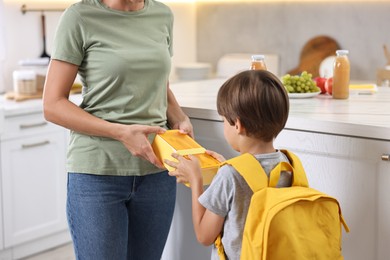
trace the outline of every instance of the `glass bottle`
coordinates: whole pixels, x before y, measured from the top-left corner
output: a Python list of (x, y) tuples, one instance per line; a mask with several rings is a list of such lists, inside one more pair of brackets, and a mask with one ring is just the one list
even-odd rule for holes
[(252, 55), (252, 59), (251, 63), (250, 70), (267, 70), (265, 62), (265, 56), (263, 55)]
[(338, 99), (348, 99), (349, 95), (350, 70), (350, 63), (348, 57), (349, 50), (337, 50), (336, 52), (336, 56), (334, 64), (333, 83), (332, 94), (333, 98)]

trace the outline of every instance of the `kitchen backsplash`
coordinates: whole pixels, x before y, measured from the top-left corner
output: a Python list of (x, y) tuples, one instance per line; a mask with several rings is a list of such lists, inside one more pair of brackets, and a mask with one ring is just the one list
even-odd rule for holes
[(385, 67), (386, 63), (383, 48), (384, 43), (390, 46), (390, 33), (386, 28), (390, 23), (390, 1), (384, 2), (375, 1), (357, 2), (336, 2), (328, 3), (324, 2), (311, 3), (306, 2), (294, 3), (273, 2), (259, 3), (251, 3), (247, 2), (223, 4), (219, 3), (197, 3), (197, 56), (199, 61), (212, 63), (215, 67), (218, 59), (224, 54), (240, 52), (249, 53), (271, 53), (278, 54), (280, 58), (280, 73), (282, 74), (298, 66), (301, 51), (306, 42), (315, 36), (326, 35), (335, 39), (341, 48), (350, 50), (351, 72), (351, 78), (361, 80), (375, 80), (377, 68)]
[[(390, 23), (390, 0), (368, 0), (364, 2), (359, 1), (343, 3), (343, 1), (330, 3), (322, 2), (311, 3), (307, 2), (294, 3), (272, 2), (255, 3), (240, 1), (235, 3), (201, 2), (168, 2), (175, 16), (173, 66), (180, 63), (199, 61), (212, 63), (214, 71), (218, 60), (226, 53), (271, 53), (279, 55), (280, 75), (296, 67), (299, 63), (300, 52), (307, 41), (316, 35), (327, 35), (337, 40), (340, 46), (350, 51), (350, 58), (352, 66), (351, 75), (353, 79), (370, 80), (375, 80), (376, 69), (385, 66), (386, 62), (383, 49), (383, 44), (390, 46), (390, 34), (386, 28)], [(24, 0), (5, 0), (3, 13), (5, 44), (5, 60), (0, 64), (5, 88), (12, 89), (12, 71), (18, 68), (18, 61), (22, 59), (37, 58), (42, 52), (42, 38), (40, 12), (30, 12), (23, 14), (20, 9)], [(61, 14), (60, 12), (46, 12), (46, 37), (47, 50), (50, 55), (56, 25)]]

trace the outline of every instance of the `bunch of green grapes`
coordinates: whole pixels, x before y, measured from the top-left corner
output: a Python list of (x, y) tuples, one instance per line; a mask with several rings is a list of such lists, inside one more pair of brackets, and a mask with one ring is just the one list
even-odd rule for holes
[(286, 89), (288, 93), (304, 93), (317, 92), (321, 90), (316, 86), (316, 82), (312, 79), (312, 74), (308, 73), (306, 72), (308, 71), (304, 71), (299, 75), (293, 75), (287, 74), (282, 77), (282, 82)]

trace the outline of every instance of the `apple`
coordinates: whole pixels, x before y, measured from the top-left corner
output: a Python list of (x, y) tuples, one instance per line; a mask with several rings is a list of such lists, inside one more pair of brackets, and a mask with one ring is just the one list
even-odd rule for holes
[(327, 78), (323, 77), (317, 77), (313, 80), (315, 81), (318, 88), (320, 88), (321, 92), (321, 94), (325, 94), (327, 92), (325, 88), (325, 83), (327, 80)]
[(328, 94), (332, 95), (333, 81), (333, 77), (331, 77), (327, 79), (324, 86), (325, 86), (325, 88)]

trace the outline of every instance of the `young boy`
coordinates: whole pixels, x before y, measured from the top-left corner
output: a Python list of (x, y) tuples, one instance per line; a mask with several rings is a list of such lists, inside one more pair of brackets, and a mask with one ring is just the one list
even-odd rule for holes
[[(249, 153), (255, 155), (267, 174), (281, 161), (288, 161), (287, 157), (280, 151), (274, 148), (273, 141), (284, 127), (288, 118), (289, 108), (289, 99), (284, 87), (278, 78), (270, 72), (263, 70), (248, 70), (235, 75), (224, 83), (218, 92), (217, 103), (218, 113), (223, 117), (224, 133), (225, 138), (232, 148), (240, 153)], [(213, 244), (219, 234), (222, 233), (222, 241), (227, 259), (239, 259), (241, 250), (242, 238), (245, 221), (249, 206), (251, 197), (253, 193), (243, 178), (232, 166), (228, 165), (221, 167), (209, 187), (204, 191), (200, 167), (196, 157), (192, 156), (185, 158), (173, 153), (174, 158), (178, 159), (178, 163), (166, 160), (165, 162), (177, 170), (170, 172), (170, 176), (176, 176), (178, 182), (190, 182), (192, 197), (192, 212), (194, 229), (199, 242), (207, 246)], [(291, 186), (291, 174), (283, 171), (277, 187)], [(226, 160), (220, 155), (211, 151), (206, 152), (220, 161)], [(212, 259), (219, 259), (215, 246), (212, 251)]]

